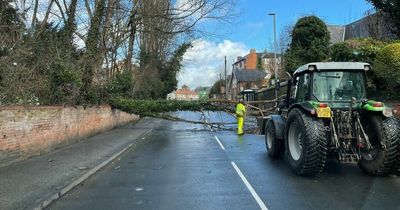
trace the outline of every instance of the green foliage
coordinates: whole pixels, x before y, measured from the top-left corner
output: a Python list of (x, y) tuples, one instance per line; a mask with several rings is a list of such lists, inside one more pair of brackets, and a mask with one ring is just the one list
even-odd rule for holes
[(63, 102), (75, 104), (76, 102), (75, 100), (79, 93), (82, 83), (80, 76), (77, 72), (67, 68), (62, 62), (53, 64), (53, 65), (49, 70), (49, 80), (52, 92), (51, 97), (52, 95), (51, 103), (59, 103)]
[(200, 111), (205, 110), (214, 111), (219, 110), (219, 108), (206, 101), (187, 101), (165, 100), (140, 100), (126, 99), (121, 97), (117, 97), (110, 100), (110, 104), (114, 107), (129, 113), (137, 114), (142, 117), (149, 116), (153, 116), (158, 113), (162, 113), (180, 111)]
[(352, 61), (361, 62), (366, 62), (372, 64), (373, 64), (374, 61), (377, 54), (386, 44), (385, 42), (380, 41), (369, 38), (367, 39), (355, 39), (346, 41), (346, 43), (352, 51), (354, 56), (353, 55)]
[(392, 96), (391, 99), (395, 98), (399, 99), (400, 97), (399, 91), (400, 85), (400, 43), (393, 43), (395, 44), (390, 44), (380, 50), (376, 57), (374, 66), (374, 70), (376, 75), (380, 80), (385, 81), (384, 86), (387, 93)]
[(210, 90), (209, 95), (210, 97), (215, 94), (219, 94), (221, 93), (220, 88), (222, 86), (226, 86), (223, 84), (226, 82), (222, 79), (220, 80), (219, 80), (215, 82)]
[(390, 18), (393, 25), (393, 32), (395, 32), (400, 38), (400, 1), (398, 0), (367, 0), (370, 2), (379, 10), (380, 10), (388, 14)]
[[(94, 104), (96, 105), (105, 103), (109, 100), (110, 96), (107, 94), (107, 90), (106, 87), (102, 86), (96, 87), (91, 86), (87, 91), (85, 96), (84, 98), (80, 97), (80, 101), (79, 104), (85, 104), (83, 105), (92, 104), (92, 105)], [(82, 94), (82, 91), (81, 92)]]
[(345, 62), (353, 60), (354, 55), (352, 50), (345, 42), (341, 42), (333, 45), (329, 48), (331, 48), (331, 60), (337, 62)]
[(161, 80), (157, 74), (154, 76), (148, 75), (148, 76), (140, 78), (140, 81), (136, 80), (135, 83), (141, 83), (140, 88), (139, 88), (134, 91), (133, 98), (138, 99), (162, 99), (166, 98), (166, 95), (164, 90), (165, 86), (163, 85), (165, 85)]
[(183, 57), (187, 50), (191, 48), (193, 46), (189, 43), (184, 43), (176, 49), (173, 55), (169, 61), (164, 65), (163, 69), (161, 69), (161, 80), (164, 84), (163, 94), (162, 94), (164, 99), (168, 94), (177, 89), (178, 82), (177, 77), (177, 75), (182, 67), (182, 63)]
[(377, 98), (382, 100), (395, 97), (399, 98), (398, 90), (400, 82), (399, 83), (398, 76), (400, 71), (398, 67), (397, 67), (399, 50), (398, 45), (400, 44), (391, 44), (368, 38), (370, 39), (360, 39), (348, 40), (331, 46), (331, 60), (334, 61), (361, 62), (366, 62), (372, 64), (373, 70), (367, 72), (368, 80), (368, 87), (369, 97)]
[(118, 73), (115, 77), (115, 78), (110, 81), (107, 87), (107, 90), (108, 94), (115, 96), (129, 96), (132, 94), (133, 84), (133, 76), (131, 72), (127, 71), (123, 71), (122, 73)]
[(285, 55), (286, 69), (288, 72), (292, 72), (302, 65), (312, 62), (318, 62), (326, 60), (329, 56), (329, 47), (330, 35), (326, 25), (322, 20), (317, 17), (313, 16), (307, 16), (299, 19), (294, 28), (291, 35), (292, 41)]
[(178, 80), (177, 79), (177, 75), (182, 67), (182, 63), (183, 57), (187, 50), (193, 46), (189, 43), (184, 43), (177, 48), (174, 52), (170, 59), (166, 60), (165, 58), (154, 55), (150, 52), (146, 52), (142, 49), (140, 53), (141, 70), (143, 74), (141, 76), (137, 84), (135, 84), (136, 88), (134, 91), (133, 97), (137, 99), (165, 99), (168, 94), (177, 89)]
[[(358, 39), (348, 40), (344, 42), (336, 44), (331, 46), (331, 61), (356, 62), (365, 62), (369, 63), (373, 66), (378, 52), (387, 44), (383, 42), (369, 38), (367, 39)], [(370, 92), (372, 96), (380, 95), (379, 90), (383, 90), (384, 81), (383, 81), (375, 75), (376, 70), (367, 72), (369, 81), (368, 82), (368, 88), (369, 88), (368, 92)]]

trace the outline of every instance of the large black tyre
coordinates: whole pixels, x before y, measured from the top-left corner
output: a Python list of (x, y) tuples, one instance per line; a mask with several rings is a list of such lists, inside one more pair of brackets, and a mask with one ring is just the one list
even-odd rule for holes
[(391, 120), (394, 125), (392, 128), (393, 128), (393, 134), (398, 134), (392, 138), (396, 138), (398, 141), (398, 160), (396, 161), (397, 163), (394, 167), (394, 171), (393, 173), (397, 175), (400, 175), (400, 119), (398, 118), (393, 117), (389, 119)]
[(289, 114), (285, 132), (285, 151), (287, 159), (293, 172), (298, 175), (305, 176), (312, 176), (317, 174), (323, 170), (326, 161), (328, 143), (326, 136), (326, 134), (322, 120), (305, 115), (301, 110), (294, 108)]
[(276, 131), (274, 124), (272, 120), (268, 120), (265, 127), (265, 139), (266, 147), (268, 155), (272, 158), (276, 158), (280, 157), (283, 151), (283, 140), (277, 138)]
[[(395, 118), (388, 118), (384, 119), (383, 116), (375, 115), (369, 115), (364, 117), (363, 124), (365, 131), (369, 137), (369, 140), (374, 149), (368, 152), (362, 153), (361, 158), (358, 165), (364, 171), (369, 174), (374, 175), (381, 176), (385, 176), (395, 172), (398, 168), (400, 159), (399, 142), (400, 128), (398, 123)], [(381, 143), (382, 141), (385, 145), (385, 148), (382, 148)]]

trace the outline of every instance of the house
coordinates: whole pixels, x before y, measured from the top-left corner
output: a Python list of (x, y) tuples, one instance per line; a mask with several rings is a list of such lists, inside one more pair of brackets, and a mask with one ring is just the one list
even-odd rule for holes
[(334, 44), (345, 41), (346, 40), (358, 38), (367, 38), (371, 37), (376, 38), (380, 40), (392, 40), (398, 38), (390, 29), (390, 27), (386, 18), (383, 14), (379, 12), (367, 16), (361, 19), (346, 25), (329, 25), (327, 26), (331, 36), (331, 43)]
[[(251, 49), (249, 54), (243, 57), (239, 56), (237, 57), (237, 61), (233, 63), (233, 68), (236, 69), (258, 69), (266, 71), (268, 73), (273, 73), (274, 63), (274, 53), (269, 53), (266, 51), (261, 53), (257, 53), (255, 49)], [(277, 61), (278, 67), (281, 66), (281, 55), (277, 53)]]
[(263, 86), (263, 82), (268, 75), (265, 71), (256, 69), (249, 69), (245, 70), (241, 69), (234, 69), (232, 73), (231, 79), (229, 80), (228, 87), (228, 99), (237, 99), (238, 95), (243, 91), (248, 89), (252, 89), (255, 90), (259, 89)]
[(182, 88), (175, 91), (167, 95), (167, 99), (169, 100), (173, 100), (188, 101), (199, 100), (199, 94), (194, 91), (190, 90), (188, 86), (184, 85), (183, 84)]
[[(232, 74), (229, 78), (228, 83), (227, 94), (229, 99), (235, 99), (242, 90), (249, 89), (257, 89), (269, 86), (270, 81), (274, 74), (275, 55), (266, 51), (261, 53), (257, 53), (255, 49), (251, 49), (249, 54), (243, 57), (238, 57), (236, 62), (233, 63), (233, 67)], [(277, 59), (278, 73), (279, 71), (281, 76), (284, 72), (281, 64), (282, 60), (281, 54), (277, 54)]]

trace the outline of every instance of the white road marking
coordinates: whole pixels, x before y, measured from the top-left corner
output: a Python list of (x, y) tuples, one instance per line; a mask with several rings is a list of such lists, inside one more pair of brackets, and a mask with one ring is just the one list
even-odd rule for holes
[(216, 135), (215, 138), (216, 140), (220, 146), (222, 150), (225, 150), (225, 148), (221, 142), (220, 141), (218, 137)]
[(268, 209), (264, 203), (253, 188), (236, 164), (233, 162), (231, 162), (232, 165), (244, 183), (248, 189), (249, 190), (256, 201), (261, 209), (264, 210), (268, 210)]

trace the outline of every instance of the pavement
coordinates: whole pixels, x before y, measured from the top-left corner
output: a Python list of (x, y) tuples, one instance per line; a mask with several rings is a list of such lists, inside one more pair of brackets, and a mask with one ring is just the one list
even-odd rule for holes
[(0, 168), (0, 209), (31, 209), (40, 207), (65, 192), (66, 189), (78, 184), (77, 180), (82, 181), (82, 177), (95, 173), (97, 169), (114, 155), (127, 148), (134, 150), (136, 146), (143, 142), (148, 134), (160, 124), (161, 120), (146, 118), (135, 124), (130, 124), (122, 126), (69, 146), (7, 166)]
[[(265, 148), (264, 137), (259, 135), (251, 135), (237, 136), (233, 131), (218, 131), (212, 132), (199, 125), (195, 125), (177, 122), (164, 122), (157, 130), (153, 130), (149, 135), (146, 142), (133, 151), (126, 151), (113, 165), (109, 165), (76, 188), (51, 205), (48, 209), (247, 209), (358, 209), (400, 209), (399, 193), (400, 189), (400, 180), (397, 176), (383, 177), (375, 177), (364, 174), (355, 164), (340, 164), (332, 161), (328, 162), (326, 167), (321, 175), (309, 178), (300, 177), (293, 174), (283, 159), (273, 160), (267, 156)], [(194, 113), (180, 113), (180, 116), (196, 119), (199, 117)]]
[[(149, 118), (142, 120), (137, 125), (131, 125), (102, 134), (99, 142), (91, 139), (80, 144), (91, 144), (83, 149), (79, 144), (44, 156), (16, 165), (14, 171), (5, 172), (0, 167), (0, 209), (24, 209), (42, 203), (43, 195), (53, 195), (56, 191), (84, 174), (78, 167), (87, 166), (89, 170), (129, 145), (135, 143), (134, 149), (128, 149), (111, 162), (50, 205), (46, 209), (193, 209), (325, 209), (400, 209), (400, 180), (397, 176), (383, 177), (366, 176), (355, 164), (340, 164), (330, 160), (321, 175), (309, 178), (300, 177), (293, 174), (283, 159), (273, 160), (268, 157), (265, 149), (264, 136), (247, 134), (243, 136), (237, 136), (234, 131), (211, 131), (205, 126), (178, 122), (173, 122)], [(233, 122), (233, 117), (220, 113), (208, 113), (212, 122)], [(177, 116), (192, 120), (200, 120), (200, 114), (191, 112), (178, 112)], [(113, 146), (118, 142), (124, 142), (114, 149), (115, 153), (101, 151)], [(86, 158), (95, 159), (85, 163)], [(33, 163), (41, 167), (28, 166)], [(18, 193), (25, 196), (8, 195)], [(35, 182), (39, 178), (43, 182)], [(47, 179), (52, 184), (46, 184)], [(75, 173), (74, 177), (68, 173)], [(45, 185), (39, 189), (35, 187)], [(30, 167), (32, 171), (25, 169)]]

